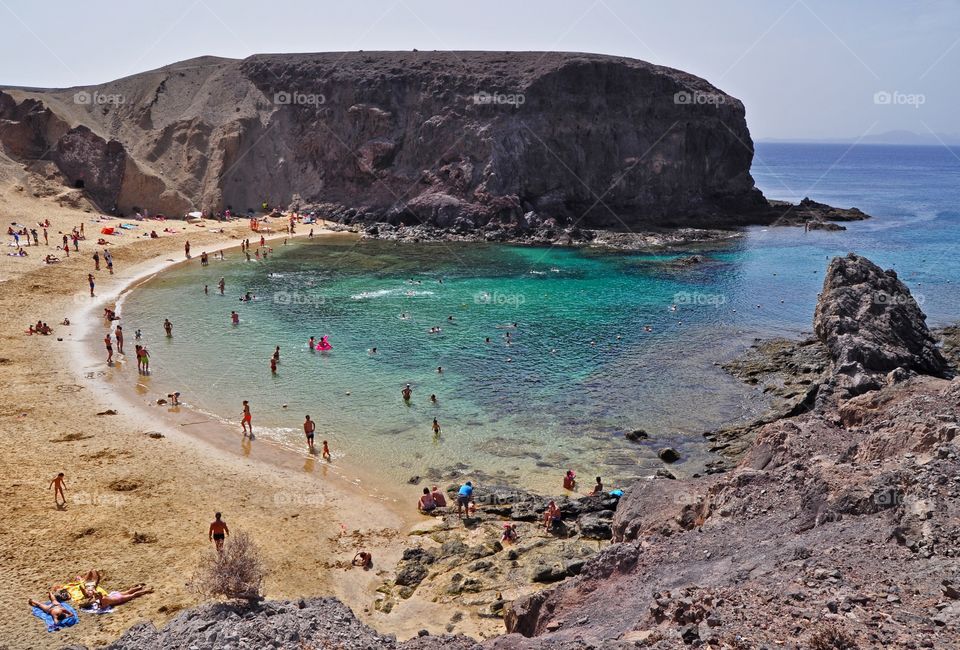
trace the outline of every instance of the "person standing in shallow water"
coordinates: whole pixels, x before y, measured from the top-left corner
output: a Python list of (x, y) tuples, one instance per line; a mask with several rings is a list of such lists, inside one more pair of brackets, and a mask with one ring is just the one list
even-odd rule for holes
[(163, 327), (168, 338), (172, 336), (173, 325), (169, 319), (165, 319)]
[(252, 416), (248, 400), (243, 400), (242, 426), (242, 430), (245, 437), (248, 435), (252, 438)]
[(119, 354), (124, 354), (123, 347), (123, 343), (124, 341), (122, 328), (119, 324), (115, 328), (115, 336), (117, 344), (117, 350)]
[(313, 451), (314, 445), (314, 438), (316, 426), (314, 421), (311, 420), (310, 415), (306, 415), (303, 427), (309, 449)]

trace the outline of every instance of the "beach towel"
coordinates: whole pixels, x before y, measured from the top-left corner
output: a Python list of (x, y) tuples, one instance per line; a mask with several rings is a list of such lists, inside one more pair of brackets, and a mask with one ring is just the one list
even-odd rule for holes
[(121, 224), (120, 228), (127, 229), (134, 229), (138, 227), (137, 224)]
[(102, 227), (100, 233), (102, 234), (109, 235), (113, 234), (115, 229), (112, 227), (104, 227), (103, 229)]
[[(68, 603), (59, 603), (72, 615), (58, 623), (54, 621), (53, 617), (46, 613), (38, 607), (32, 607), (32, 615), (42, 620), (45, 624), (48, 632), (54, 632), (65, 627), (69, 627), (74, 625), (79, 622), (77, 612)], [(53, 603), (47, 602), (48, 605)]]

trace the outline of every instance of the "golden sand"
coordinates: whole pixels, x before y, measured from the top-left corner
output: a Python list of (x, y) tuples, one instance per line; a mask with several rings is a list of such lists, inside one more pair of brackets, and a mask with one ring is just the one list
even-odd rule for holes
[[(373, 611), (374, 590), (394, 567), (414, 519), (415, 487), (398, 492), (402, 503), (366, 486), (356, 473), (325, 465), (321, 459), (280, 452), (256, 441), (241, 445), (240, 434), (216, 425), (181, 426), (190, 414), (157, 407), (149, 411), (112, 389), (121, 373), (137, 378), (133, 360), (108, 368), (103, 357), (89, 359), (93, 341), (101, 341), (108, 326), (99, 315), (128, 284), (184, 257), (182, 244), (189, 237), (195, 264), (200, 252), (238, 245), (241, 237), (255, 238), (246, 220), (229, 223), (224, 234), (209, 232), (223, 223), (147, 222), (119, 237), (109, 237), (116, 273), (96, 272), (96, 299), (89, 299), (87, 283), (99, 230), (95, 213), (65, 208), (5, 189), (0, 195), (0, 216), (31, 227), (49, 217), (50, 246), (29, 247), (27, 258), (0, 257), (3, 329), (0, 350), (0, 433), (4, 514), (0, 535), (0, 609), (0, 647), (35, 648), (81, 643), (93, 646), (110, 642), (136, 621), (148, 619), (159, 625), (200, 599), (185, 586), (202, 556), (211, 550), (206, 531), (215, 511), (221, 511), (231, 530), (246, 530), (262, 550), (269, 570), (265, 591), (269, 599), (331, 594), (341, 596), (360, 616), (381, 630), (411, 637), (420, 627), (442, 632), (439, 606), (410, 599), (389, 616)], [(50, 635), (28, 609), (27, 598), (45, 599), (46, 590), (92, 568), (103, 570), (105, 587), (118, 590), (143, 581), (157, 591), (102, 616), (82, 615), (78, 625)], [(61, 235), (83, 222), (88, 239), (67, 260), (55, 247)], [(60, 471), (66, 472), (66, 508), (57, 509), (48, 483)], [(361, 547), (374, 552), (375, 570), (349, 569), (350, 560)], [(55, 328), (52, 336), (26, 336), (26, 327), (40, 319)], [(138, 235), (166, 224), (181, 231), (152, 240)], [(134, 346), (133, 324), (125, 326), (126, 348)], [(47, 252), (64, 260), (49, 267), (41, 262)], [(163, 396), (143, 395), (143, 403)], [(118, 415), (96, 415), (112, 408)], [(72, 325), (59, 325), (66, 316)]]

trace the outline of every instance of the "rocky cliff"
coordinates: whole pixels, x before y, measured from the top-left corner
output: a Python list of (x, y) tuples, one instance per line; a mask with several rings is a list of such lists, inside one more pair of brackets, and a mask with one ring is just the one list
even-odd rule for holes
[(128, 213), (142, 208), (178, 216), (191, 209), (246, 211), (263, 203), (309, 207), (341, 221), (428, 223), (442, 227), (479, 228), (491, 222), (518, 222), (524, 218), (590, 227), (631, 228), (680, 225), (721, 227), (771, 222), (777, 217), (750, 178), (753, 147), (741, 101), (685, 72), (626, 58), (571, 53), (413, 52), (259, 55), (240, 60), (203, 57), (96, 86), (54, 90), (10, 89), (0, 92), (0, 143), (4, 157), (27, 167), (53, 162), (65, 185), (83, 188), (100, 207)]

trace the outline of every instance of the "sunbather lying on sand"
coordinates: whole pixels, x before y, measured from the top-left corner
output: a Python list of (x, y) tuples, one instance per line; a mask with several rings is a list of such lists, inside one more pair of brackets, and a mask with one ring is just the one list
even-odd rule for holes
[(52, 617), (55, 623), (58, 624), (72, 616), (70, 612), (60, 604), (60, 602), (51, 591), (48, 595), (51, 605), (44, 604), (32, 599), (28, 599), (28, 604), (32, 607), (37, 607), (45, 613)]
[(103, 609), (124, 604), (138, 597), (152, 593), (152, 589), (148, 588), (142, 583), (122, 591), (112, 591), (105, 595), (100, 593), (95, 589), (96, 585), (92, 588), (87, 584), (81, 587), (88, 604), (82, 605), (93, 609)]

